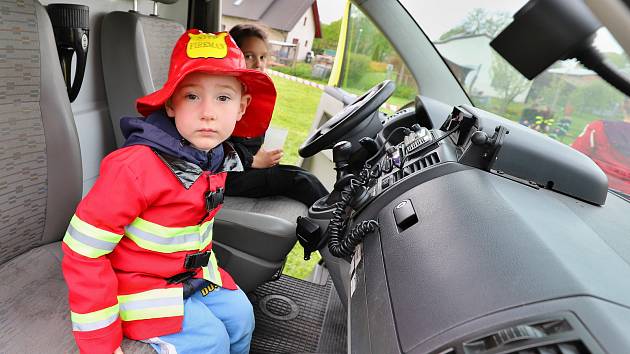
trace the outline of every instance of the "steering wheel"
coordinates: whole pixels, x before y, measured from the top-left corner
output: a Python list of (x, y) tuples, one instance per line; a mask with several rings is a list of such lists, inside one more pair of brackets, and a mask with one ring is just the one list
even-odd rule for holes
[(380, 107), (392, 94), (395, 88), (395, 84), (390, 80), (385, 80), (370, 89), (342, 110), (321, 126), (310, 136), (306, 140), (299, 149), (300, 156), (305, 158), (313, 156), (318, 152), (325, 149), (332, 148), (334, 144), (340, 141), (349, 132)]

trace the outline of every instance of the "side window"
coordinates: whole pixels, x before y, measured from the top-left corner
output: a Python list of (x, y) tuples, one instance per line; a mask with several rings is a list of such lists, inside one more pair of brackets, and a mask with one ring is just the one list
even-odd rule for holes
[(384, 80), (392, 80), (396, 85), (396, 89), (392, 97), (388, 100), (386, 110), (393, 111), (411, 101), (418, 93), (418, 87), (416, 82), (407, 67), (389, 41), (371, 21), (359, 9), (352, 5), (350, 11), (348, 34), (345, 60), (341, 74), (341, 87), (348, 92), (359, 95)]

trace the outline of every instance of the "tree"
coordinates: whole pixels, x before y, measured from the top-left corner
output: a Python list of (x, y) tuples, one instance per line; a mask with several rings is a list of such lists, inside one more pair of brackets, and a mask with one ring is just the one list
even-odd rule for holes
[(444, 40), (462, 35), (477, 35), (482, 34), (494, 37), (504, 28), (510, 23), (511, 19), (509, 14), (505, 12), (488, 12), (487, 10), (480, 8), (473, 9), (459, 25), (451, 29), (438, 38)]
[(315, 38), (313, 42), (313, 51), (320, 53), (327, 49), (336, 50), (340, 32), (341, 26), (341, 19), (328, 24), (322, 24), (321, 27), (322, 34), (322, 38)]
[(572, 92), (569, 98), (569, 100), (575, 108), (577, 112), (590, 115), (595, 114), (608, 116), (614, 113), (617, 108), (619, 103), (623, 101), (624, 95), (607, 83), (602, 80), (596, 80), (589, 84), (581, 87)]
[(529, 81), (514, 69), (501, 57), (495, 53), (493, 53), (493, 61), (491, 69), (491, 85), (498, 93), (501, 101), (499, 109), (500, 113), (505, 113), (507, 110), (508, 104), (514, 100), (518, 95), (526, 91), (531, 84)]
[(625, 54), (613, 52), (605, 52), (603, 54), (606, 59), (611, 62), (618, 68), (623, 68), (629, 65), (630, 63), (627, 56)]

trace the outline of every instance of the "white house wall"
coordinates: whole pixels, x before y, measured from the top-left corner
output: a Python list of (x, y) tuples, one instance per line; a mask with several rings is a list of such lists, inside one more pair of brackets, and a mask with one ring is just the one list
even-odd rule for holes
[[(307, 12), (300, 18), (293, 28), (287, 35), (286, 42), (293, 43), (293, 39), (296, 38), (299, 40), (297, 58), (298, 61), (304, 60), (307, 52), (311, 51), (314, 37), (315, 35), (315, 22), (312, 8), (309, 8)], [(306, 16), (306, 22), (303, 20)]]
[[(233, 27), (239, 24), (252, 23), (257, 24), (261, 24), (261, 22), (236, 17), (222, 16), (222, 30), (229, 31)], [(286, 32), (283, 32), (267, 27), (265, 29), (268, 35), (269, 39), (282, 42), (286, 42), (286, 35), (285, 37)]]

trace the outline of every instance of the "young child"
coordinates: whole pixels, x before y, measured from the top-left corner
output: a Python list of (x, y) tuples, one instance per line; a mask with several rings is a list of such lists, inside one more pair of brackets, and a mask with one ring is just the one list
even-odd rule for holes
[(180, 37), (173, 50), (168, 79), (163, 88), (137, 100), (137, 109), (145, 118), (123, 118), (120, 125), (126, 138), (125, 146), (110, 154), (103, 160), (99, 177), (92, 189), (79, 204), (63, 240), (63, 271), (69, 290), (69, 299), (74, 336), (81, 353), (121, 353), (122, 336), (149, 342), (158, 353), (248, 353), (254, 325), (252, 306), (230, 276), (218, 266), (215, 256), (211, 251), (213, 217), (221, 209), (226, 172), (241, 170), (242, 166), (232, 146), (224, 141), (232, 134), (246, 136), (262, 134), (267, 128), (272, 115), (276, 95), (273, 83), (265, 73), (247, 69), (241, 52), (227, 33), (205, 34), (197, 30), (190, 30)]
[[(243, 163), (245, 171), (228, 173), (226, 194), (231, 196), (258, 197), (281, 195), (297, 200), (308, 206), (329, 193), (316, 177), (307, 171), (296, 166), (278, 164), (283, 155), (282, 148), (268, 151), (261, 147), (264, 140), (264, 134), (242, 138), (234, 136), (230, 139)], [(253, 24), (240, 24), (230, 29), (230, 34), (243, 52), (248, 68), (264, 72), (267, 64), (268, 48), (267, 34), (259, 27)]]

